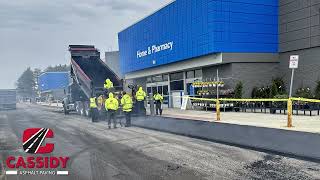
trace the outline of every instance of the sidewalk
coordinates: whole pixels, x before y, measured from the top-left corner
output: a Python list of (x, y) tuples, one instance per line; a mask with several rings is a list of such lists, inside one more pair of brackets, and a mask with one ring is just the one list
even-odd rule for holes
[[(242, 125), (250, 126), (271, 128), (288, 130), (305, 132), (318, 133), (320, 134), (320, 116), (305, 116), (301, 115), (297, 116), (293, 116), (293, 126), (295, 127), (289, 128), (286, 127), (287, 123), (287, 115), (279, 114), (250, 113), (238, 112), (221, 112), (221, 120), (219, 123)], [(215, 121), (216, 123), (216, 116), (215, 112), (211, 112), (191, 110), (171, 109), (165, 108), (163, 111), (163, 117), (164, 117), (193, 120), (206, 121), (210, 122)], [(149, 110), (147, 114), (150, 114)]]

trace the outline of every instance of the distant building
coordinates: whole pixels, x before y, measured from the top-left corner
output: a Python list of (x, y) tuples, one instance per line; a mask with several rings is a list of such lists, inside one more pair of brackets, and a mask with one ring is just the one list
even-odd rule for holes
[(38, 79), (38, 84), (41, 98), (45, 99), (46, 100), (62, 100), (64, 97), (70, 81), (70, 76), (68, 72), (48, 72), (41, 74)]
[(113, 51), (109, 52), (105, 52), (105, 62), (108, 67), (114, 72), (115, 72), (117, 76), (121, 79), (123, 79), (124, 76), (123, 75), (120, 70), (120, 64), (119, 51)]

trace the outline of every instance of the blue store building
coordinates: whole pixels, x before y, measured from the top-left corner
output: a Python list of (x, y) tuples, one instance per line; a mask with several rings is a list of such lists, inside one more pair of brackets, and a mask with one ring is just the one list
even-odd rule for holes
[[(301, 5), (301, 1), (295, 0), (289, 1), (281, 0), (176, 0), (145, 18), (118, 33), (119, 43), (121, 71), (127, 82), (132, 82), (141, 85), (147, 89), (149, 93), (160, 92), (166, 96), (186, 94), (193, 95), (193, 91), (190, 87), (193, 82), (198, 81), (209, 82), (219, 79), (226, 83), (221, 93), (230, 92), (240, 80), (244, 85), (244, 96), (249, 97), (253, 88), (265, 85), (274, 78), (282, 75), (287, 79), (287, 68), (279, 69), (287, 65), (280, 65), (281, 58), (287, 59), (288, 54), (282, 57), (282, 53), (303, 49), (305, 47), (294, 46), (294, 42), (287, 40), (297, 35), (286, 33), (282, 26), (294, 21), (295, 13), (304, 8), (311, 8), (318, 5), (313, 2)], [(174, 106), (175, 99), (167, 99)], [(297, 26), (302, 26), (298, 21)], [(282, 44), (285, 40), (289, 41)]]
[(44, 72), (46, 73), (42, 73), (38, 78), (38, 85), (41, 97), (48, 99), (49, 98), (55, 100), (61, 100), (64, 98), (65, 94), (65, 90), (68, 88), (70, 80), (70, 76), (68, 72)]

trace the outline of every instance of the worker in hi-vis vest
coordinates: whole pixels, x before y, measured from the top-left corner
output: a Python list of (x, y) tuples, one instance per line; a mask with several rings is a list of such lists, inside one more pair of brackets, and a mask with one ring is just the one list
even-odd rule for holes
[(146, 110), (145, 109), (144, 102), (146, 97), (146, 93), (143, 89), (142, 87), (139, 87), (138, 91), (136, 93), (136, 97), (135, 95), (137, 102), (137, 106), (139, 114), (144, 114)]
[(121, 101), (122, 109), (125, 115), (126, 121), (125, 127), (130, 127), (131, 125), (131, 114), (133, 106), (133, 101), (131, 96), (125, 92), (123, 92), (122, 95), (123, 95), (121, 99)]
[(92, 122), (96, 122), (97, 118), (98, 120), (99, 113), (97, 105), (97, 98), (95, 97), (91, 97), (90, 100), (90, 112), (92, 120)]
[(114, 97), (113, 93), (109, 93), (109, 97), (110, 98), (106, 99), (105, 103), (105, 107), (107, 111), (108, 119), (108, 126), (110, 130), (111, 126), (111, 120), (113, 120), (113, 124), (114, 128), (118, 128), (116, 126), (117, 121), (116, 123), (116, 113), (119, 108), (119, 104), (118, 99), (114, 98)]
[(155, 101), (156, 106), (155, 107), (156, 111), (156, 115), (158, 115), (160, 112), (160, 117), (162, 114), (162, 108), (163, 96), (161, 95), (157, 92), (153, 97)]
[(113, 88), (113, 83), (109, 78), (107, 79), (106, 79), (104, 84), (104, 88), (108, 90), (111, 88)]

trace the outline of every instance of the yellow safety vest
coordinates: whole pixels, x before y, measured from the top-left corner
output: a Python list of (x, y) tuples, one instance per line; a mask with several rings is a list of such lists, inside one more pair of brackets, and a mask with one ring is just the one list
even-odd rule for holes
[(123, 96), (121, 100), (121, 104), (123, 107), (123, 111), (127, 112), (131, 112), (133, 107), (133, 102), (131, 97), (127, 94)]
[(104, 88), (107, 89), (109, 89), (113, 87), (113, 83), (109, 80), (106, 80), (104, 84)]
[(158, 100), (163, 101), (163, 97), (159, 94), (155, 94), (154, 96), (154, 100), (158, 101), (160, 101)]
[(139, 101), (143, 101), (145, 99), (146, 95), (146, 93), (142, 90), (140, 90), (136, 92), (136, 99)]
[(94, 98), (90, 98), (90, 108), (97, 108), (96, 100), (95, 96)]
[(105, 106), (106, 110), (118, 110), (119, 106), (119, 103), (117, 99), (115, 98), (108, 98), (105, 102)]

